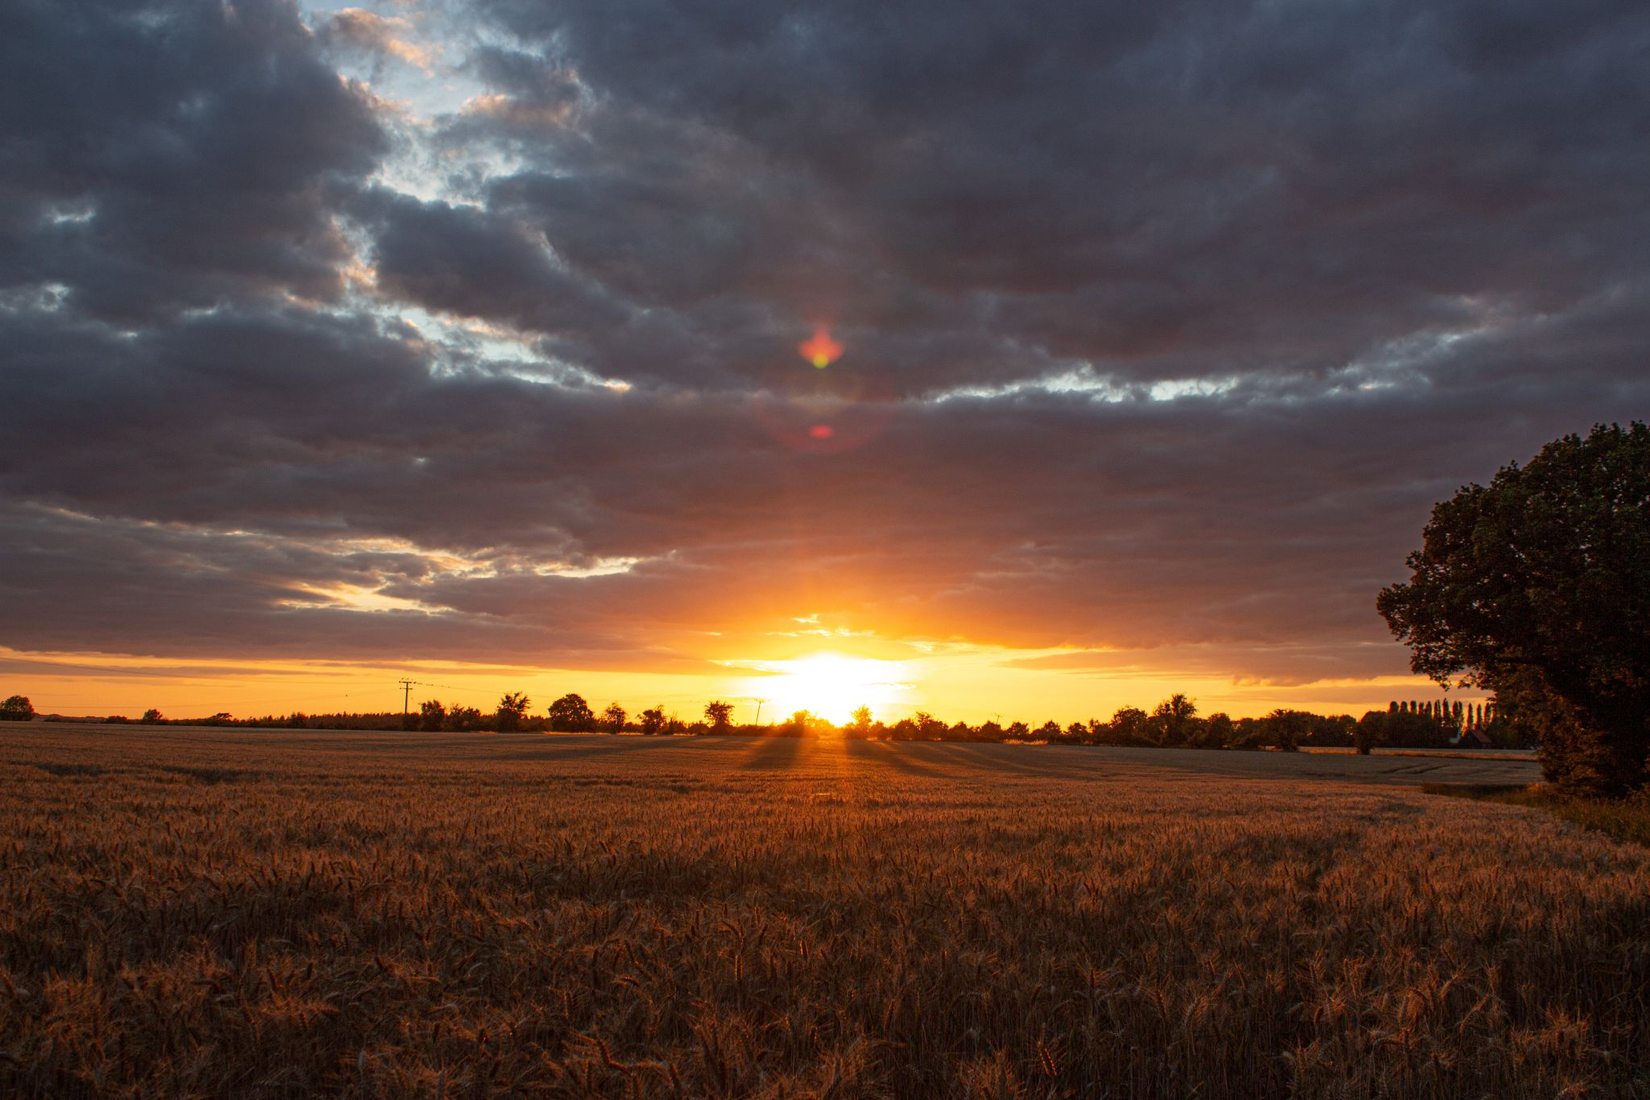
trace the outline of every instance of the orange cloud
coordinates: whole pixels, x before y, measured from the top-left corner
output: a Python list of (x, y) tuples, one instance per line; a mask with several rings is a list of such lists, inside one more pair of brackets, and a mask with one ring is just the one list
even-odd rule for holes
[(362, 8), (345, 8), (333, 14), (327, 26), (327, 31), (341, 41), (360, 48), (380, 51), (427, 72), (433, 69), (434, 57), (431, 51), (406, 37), (413, 25), (405, 17), (386, 17)]

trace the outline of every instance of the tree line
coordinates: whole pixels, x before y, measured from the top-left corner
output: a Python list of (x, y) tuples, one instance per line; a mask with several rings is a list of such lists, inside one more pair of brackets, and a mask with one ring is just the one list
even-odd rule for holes
[(1480, 736), (1463, 741), (1464, 727), (1453, 720), (1453, 712), (1440, 706), (1429, 712), (1408, 709), (1394, 701), (1385, 711), (1369, 710), (1360, 718), (1281, 708), (1259, 717), (1233, 718), (1222, 712), (1201, 716), (1193, 699), (1176, 692), (1149, 712), (1133, 706), (1119, 707), (1109, 720), (1091, 719), (1065, 724), (1050, 720), (1035, 727), (1024, 721), (950, 724), (924, 711), (890, 724), (875, 720), (868, 707), (859, 708), (848, 723), (836, 727), (804, 711), (770, 727), (743, 727), (728, 732), (800, 736), (836, 731), (849, 738), (902, 741), (1032, 742), (1064, 744), (1297, 751), (1306, 747), (1353, 748), (1366, 753), (1378, 746), (1397, 748), (1442, 748), (1454, 746), (1520, 748), (1528, 746), (1524, 732), (1508, 723), (1487, 723), (1475, 730)]
[[(876, 719), (868, 707), (859, 707), (848, 722), (838, 725), (804, 710), (767, 724), (734, 723), (734, 704), (712, 699), (692, 721), (683, 720), (660, 704), (632, 714), (615, 701), (598, 712), (577, 692), (560, 696), (541, 714), (532, 714), (530, 697), (520, 692), (505, 693), (491, 712), (429, 698), (414, 712), (292, 714), (239, 718), (223, 713), (174, 723), (249, 727), (441, 732), (551, 732), (629, 734), (648, 736), (841, 736), (858, 739), (903, 741), (1026, 742), (1065, 744), (1295, 751), (1302, 748), (1441, 748), (1454, 746), (1520, 748), (1529, 745), (1527, 733), (1483, 704), (1395, 701), (1385, 710), (1369, 710), (1359, 718), (1280, 708), (1260, 717), (1232, 718), (1224, 713), (1200, 714), (1195, 702), (1183, 693), (1173, 694), (1150, 711), (1131, 706), (1119, 707), (1110, 718), (1034, 725), (1024, 721), (946, 722), (923, 710), (891, 723)], [(174, 724), (152, 708), (138, 722), (150, 724)], [(116, 716), (104, 721), (118, 723), (131, 720)]]

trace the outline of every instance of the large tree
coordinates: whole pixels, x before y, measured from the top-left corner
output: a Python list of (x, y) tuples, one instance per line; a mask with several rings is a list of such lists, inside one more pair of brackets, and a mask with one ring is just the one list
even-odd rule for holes
[(592, 710), (584, 698), (576, 693), (570, 693), (554, 701), (548, 708), (548, 716), (551, 729), (566, 732), (589, 732), (595, 729), (596, 719)]
[(500, 698), (496, 713), (496, 725), (499, 732), (513, 732), (519, 728), (530, 707), (530, 698), (521, 692), (510, 692)]
[(1158, 742), (1163, 745), (1174, 746), (1186, 743), (1192, 735), (1197, 708), (1194, 702), (1182, 693), (1176, 693), (1156, 707), (1152, 716), (1152, 722)]
[(1549, 444), (1525, 466), (1508, 465), (1486, 486), (1470, 484), (1434, 508), (1419, 550), (1408, 556), (1411, 580), (1383, 589), (1376, 605), (1397, 637), (1412, 648), (1411, 667), (1444, 685), (1479, 686), (1495, 691), (1499, 712), (1539, 735), (1544, 770), (1552, 782), (1599, 793), (1620, 793), (1645, 786), (1650, 748), (1650, 429), (1637, 421), (1628, 428), (1597, 426), (1585, 439), (1572, 434)]
[(731, 731), (731, 716), (734, 708), (733, 704), (719, 700), (713, 700), (706, 704), (704, 713), (712, 732), (718, 734), (725, 734)]

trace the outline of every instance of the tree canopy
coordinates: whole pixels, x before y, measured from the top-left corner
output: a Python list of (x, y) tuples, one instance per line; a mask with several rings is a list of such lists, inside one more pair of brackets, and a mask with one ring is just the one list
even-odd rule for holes
[(519, 692), (511, 692), (502, 696), (498, 704), (495, 719), (499, 732), (512, 732), (519, 728), (530, 706), (529, 696)]
[(706, 704), (704, 714), (712, 732), (720, 734), (728, 732), (731, 728), (731, 717), (733, 710), (733, 704), (719, 700), (712, 700)]
[(1196, 704), (1182, 693), (1175, 693), (1154, 710), (1152, 717), (1160, 744), (1171, 746), (1184, 744), (1190, 738), (1192, 726), (1191, 720), (1196, 714)]
[(566, 732), (589, 732), (595, 729), (596, 719), (592, 709), (583, 697), (575, 693), (569, 693), (551, 703), (547, 711), (551, 729)]
[(1495, 692), (1500, 709), (1538, 734), (1547, 778), (1568, 786), (1615, 794), (1645, 786), (1650, 739), (1650, 429), (1637, 421), (1628, 428), (1598, 426), (1585, 438), (1571, 434), (1547, 445), (1524, 467), (1511, 463), (1486, 486), (1470, 484), (1434, 508), (1420, 548), (1408, 557), (1412, 578), (1381, 591), (1376, 606), (1398, 638), (1412, 648), (1411, 667), (1441, 683), (1481, 686)]

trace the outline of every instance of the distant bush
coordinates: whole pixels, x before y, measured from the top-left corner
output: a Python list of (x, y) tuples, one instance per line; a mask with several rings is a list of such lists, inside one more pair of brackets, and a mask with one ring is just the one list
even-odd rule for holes
[(0, 720), (11, 721), (32, 721), (37, 713), (28, 697), (19, 694), (15, 694), (0, 702)]

